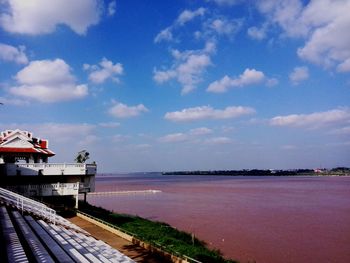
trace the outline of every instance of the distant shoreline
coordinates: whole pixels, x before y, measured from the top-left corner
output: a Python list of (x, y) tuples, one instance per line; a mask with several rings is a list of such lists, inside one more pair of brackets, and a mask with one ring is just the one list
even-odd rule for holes
[(260, 170), (256, 169), (248, 170), (229, 170), (201, 171), (178, 171), (162, 172), (162, 175), (197, 175), (220, 176), (321, 176), (350, 176), (350, 168), (335, 168), (330, 170), (324, 169), (317, 169), (313, 170), (309, 169), (284, 170)]
[(231, 170), (199, 171), (178, 171), (156, 172), (129, 172), (121, 173), (117, 172), (113, 173), (100, 173), (96, 174), (96, 178), (119, 177), (132, 176), (139, 175), (141, 176), (158, 174), (159, 175), (182, 175), (205, 176), (253, 176), (255, 177), (260, 176), (283, 177), (302, 176), (322, 177), (343, 176), (350, 176), (350, 167), (349, 170), (336, 171), (332, 170), (325, 170), (320, 172), (316, 172), (313, 170), (300, 169), (298, 170), (247, 170)]

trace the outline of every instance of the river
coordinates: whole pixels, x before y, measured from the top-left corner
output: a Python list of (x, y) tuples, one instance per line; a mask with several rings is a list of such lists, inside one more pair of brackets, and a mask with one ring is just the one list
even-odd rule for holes
[(96, 177), (96, 191), (115, 191), (155, 189), (163, 192), (152, 194), (137, 194), (101, 196), (88, 196), (88, 202), (121, 213), (133, 214), (153, 220), (166, 222), (179, 229), (194, 233), (196, 237), (207, 242), (210, 247), (220, 249), (226, 257), (237, 259), (243, 262), (273, 263), (288, 262), (350, 262), (350, 177), (238, 177), (216, 176), (167, 176), (155, 173), (153, 174), (133, 174), (104, 176)]

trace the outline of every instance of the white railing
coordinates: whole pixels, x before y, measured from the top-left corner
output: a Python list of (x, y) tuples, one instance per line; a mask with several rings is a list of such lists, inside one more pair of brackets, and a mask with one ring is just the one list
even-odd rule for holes
[(55, 224), (56, 222), (56, 211), (39, 202), (33, 200), (29, 198), (25, 197), (21, 195), (5, 189), (1, 188), (0, 189), (0, 198), (4, 200), (6, 203), (14, 206), (18, 209), (22, 211), (26, 211), (32, 213), (36, 215), (44, 218)]
[(36, 176), (41, 175), (46, 176), (69, 175), (96, 175), (96, 165), (91, 164), (69, 163), (8, 163), (1, 165), (1, 170), (4, 175), (11, 176), (21, 175), (24, 176)]
[(28, 212), (36, 215), (51, 222), (51, 223), (61, 225), (67, 228), (73, 229), (76, 231), (81, 232), (85, 234), (89, 234), (86, 231), (77, 226), (73, 224), (69, 221), (58, 215), (57, 215), (55, 210), (50, 208), (44, 204), (21, 195), (5, 189), (0, 187), (0, 198), (6, 203), (10, 205), (14, 206), (19, 210), (23, 212)]
[[(31, 185), (21, 185), (20, 188), (32, 189), (47, 188), (51, 188), (55, 189), (64, 188), (78, 189), (79, 187), (79, 183), (51, 183), (53, 184), (49, 184)], [(17, 188), (19, 186), (14, 186), (14, 188)]]
[(30, 185), (23, 185), (7, 186), (6, 188), (9, 190), (22, 193), (26, 196), (55, 196), (60, 195), (58, 196), (73, 195), (78, 195), (79, 191), (79, 183), (61, 183), (57, 182), (59, 183), (46, 184)]
[(52, 167), (65, 169), (66, 168), (85, 168), (85, 164), (77, 163), (25, 163), (23, 164), (15, 164), (19, 167), (32, 168), (39, 168), (41, 169), (50, 168)]

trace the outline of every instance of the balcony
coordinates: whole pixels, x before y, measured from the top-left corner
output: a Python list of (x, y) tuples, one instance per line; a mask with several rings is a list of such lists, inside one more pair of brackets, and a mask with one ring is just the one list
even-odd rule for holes
[(84, 164), (76, 163), (72, 164), (64, 163), (9, 163), (5, 164), (0, 164), (0, 174), (7, 176), (46, 176), (69, 175), (79, 175), (77, 176), (86, 175), (96, 175), (96, 165), (92, 164)]
[(17, 192), (18, 192), (26, 196), (61, 196), (72, 195), (76, 196), (78, 194), (79, 188), (79, 183), (53, 183), (55, 184), (50, 184), (30, 185), (26, 185), (8, 186), (7, 189)]

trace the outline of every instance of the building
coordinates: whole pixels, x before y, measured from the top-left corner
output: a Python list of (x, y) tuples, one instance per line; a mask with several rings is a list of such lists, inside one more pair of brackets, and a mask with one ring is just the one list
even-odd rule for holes
[(79, 194), (85, 194), (94, 191), (95, 185), (96, 165), (83, 163), (48, 163), (48, 158), (54, 156), (54, 152), (50, 150), (48, 140), (33, 137), (33, 134), (27, 131), (22, 131), (18, 130), (7, 130), (0, 133), (0, 186), (19, 192), (24, 195), (34, 197), (55, 204), (65, 205), (72, 204), (77, 207)]

